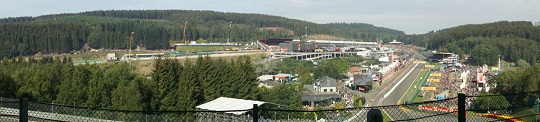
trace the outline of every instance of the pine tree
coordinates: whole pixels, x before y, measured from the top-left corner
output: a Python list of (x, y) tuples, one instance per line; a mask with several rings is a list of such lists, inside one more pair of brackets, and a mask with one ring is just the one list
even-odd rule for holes
[(142, 110), (144, 106), (142, 102), (143, 98), (143, 94), (142, 96), (140, 89), (141, 83), (142, 81), (143, 83), (144, 77), (138, 77), (130, 81), (118, 83), (117, 87), (111, 92), (112, 102), (112, 108), (118, 110)]
[(180, 74), (180, 81), (178, 85), (177, 93), (179, 93), (179, 97), (177, 99), (177, 108), (181, 108), (181, 110), (193, 110), (197, 104), (197, 103), (201, 103), (197, 100), (202, 97), (201, 85), (198, 81), (197, 79), (197, 75), (194, 70), (194, 66), (190, 60), (186, 58), (184, 62), (184, 69)]
[(154, 81), (157, 85), (157, 95), (155, 99), (159, 100), (159, 110), (179, 110), (179, 108), (176, 108), (177, 101), (181, 93), (177, 92), (178, 90), (178, 83), (180, 80), (180, 73), (184, 71), (184, 68), (179, 64), (178, 60), (174, 59), (158, 59), (155, 64), (155, 68), (153, 72), (152, 77)]

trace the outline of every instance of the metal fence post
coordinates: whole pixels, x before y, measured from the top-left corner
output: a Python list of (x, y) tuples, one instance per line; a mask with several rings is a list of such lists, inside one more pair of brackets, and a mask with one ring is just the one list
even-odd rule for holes
[(258, 112), (259, 111), (258, 106), (257, 104), (253, 104), (252, 117), (253, 115), (252, 119), (253, 117), (253, 122), (258, 122), (259, 118), (258, 120), (259, 117)]
[(23, 98), (19, 99), (20, 103), (19, 101), (19, 122), (28, 122), (28, 98)]
[(459, 93), (458, 96), (458, 121), (461, 122), (466, 122), (466, 113), (465, 108), (466, 110), (465, 105), (465, 98), (466, 100), (465, 94), (461, 93)]

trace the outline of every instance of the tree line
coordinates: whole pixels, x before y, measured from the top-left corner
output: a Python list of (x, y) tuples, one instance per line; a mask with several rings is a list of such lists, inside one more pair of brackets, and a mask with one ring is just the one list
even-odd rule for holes
[(540, 77), (540, 64), (536, 64), (534, 65), (505, 71), (495, 76), (491, 79), (488, 82), (493, 89), (488, 93), (482, 93), (479, 95), (498, 95), (500, 96), (484, 97), (479, 97), (475, 99), (478, 103), (478, 107), (483, 110), (502, 110), (516, 116), (520, 116), (520, 118), (526, 121), (534, 121), (540, 119), (538, 116), (532, 116), (539, 114), (538, 109), (538, 100), (540, 97), (538, 93), (540, 86), (540, 81), (538, 80)]
[[(153, 50), (158, 49), (170, 49), (170, 42), (183, 40), (184, 35), (188, 41), (205, 40), (209, 42), (225, 42), (229, 37), (232, 42), (249, 43), (261, 38), (299, 38), (304, 35), (306, 30), (310, 34), (325, 34), (357, 40), (371, 41), (377, 38), (396, 38), (400, 35), (404, 35), (404, 32), (374, 26), (368, 24), (348, 23), (317, 24), (304, 21), (275, 16), (256, 14), (229, 13), (209, 11), (177, 10), (107, 10), (105, 11), (91, 11), (78, 13), (45, 15), (36, 17), (16, 17), (0, 19), (0, 39), (2, 43), (0, 57), (6, 56), (11, 58), (22, 55), (32, 55), (38, 53), (66, 53), (75, 50), (83, 50), (89, 48), (120, 49), (127, 49), (129, 45), (129, 34), (135, 31), (133, 48), (142, 47)], [(183, 33), (184, 23), (187, 21), (186, 34)]]
[(325, 24), (325, 25), (336, 28), (346, 30), (344, 31), (333, 31), (332, 35), (342, 35), (349, 38), (354, 39), (362, 39), (366, 41), (369, 41), (374, 40), (378, 38), (381, 39), (386, 42), (392, 41), (394, 39), (398, 39), (406, 34), (402, 31), (391, 29), (390, 28), (378, 27), (371, 24), (359, 23), (327, 23), (329, 24)]
[(519, 21), (514, 22), (502, 21), (498, 22), (484, 24), (466, 25), (460, 26), (439, 31), (429, 38), (428, 49), (437, 50), (445, 52), (453, 52), (462, 55), (470, 55), (472, 59), (472, 64), (484, 64), (493, 65), (497, 63), (497, 60), (499, 53), (504, 61), (516, 62), (520, 60), (524, 60), (530, 63), (536, 63), (540, 57), (535, 55), (540, 54), (540, 50), (538, 50), (538, 46), (540, 46), (540, 35), (536, 34), (540, 32), (540, 27), (534, 26), (531, 22)]
[(187, 59), (182, 62), (176, 59), (159, 59), (155, 61), (153, 72), (149, 78), (133, 73), (130, 65), (124, 62), (118, 62), (112, 65), (101, 66), (96, 64), (73, 65), (70, 58), (54, 58), (46, 57), (42, 59), (3, 59), (0, 66), (0, 97), (19, 98), (26, 97), (33, 101), (75, 106), (123, 110), (164, 111), (195, 110), (195, 106), (205, 103), (220, 97), (227, 97), (252, 100), (259, 100), (284, 105), (285, 109), (300, 109), (301, 105), (299, 89), (292, 84), (286, 84), (278, 85), (276, 89), (258, 88), (258, 81), (249, 57), (245, 56), (234, 59), (214, 59), (202, 56), (193, 61)]

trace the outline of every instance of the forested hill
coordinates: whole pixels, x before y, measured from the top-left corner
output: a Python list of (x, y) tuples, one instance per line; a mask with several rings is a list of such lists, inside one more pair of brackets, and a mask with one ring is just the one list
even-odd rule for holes
[(538, 61), (540, 52), (540, 27), (534, 25), (530, 22), (520, 21), (511, 22), (505, 21), (491, 23), (481, 24), (465, 25), (446, 29), (438, 32), (429, 40), (429, 49), (432, 49), (447, 52), (454, 52), (460, 54), (466, 54), (471, 56), (473, 60), (473, 64), (481, 64), (496, 65), (498, 56), (500, 54), (502, 59), (506, 61), (515, 62), (523, 60), (529, 63)]
[(382, 27), (378, 27), (371, 24), (361, 23), (328, 23), (327, 26), (345, 30), (352, 33), (350, 33), (349, 34), (351, 35), (346, 35), (352, 38), (358, 38), (363, 39), (361, 38), (366, 38), (367, 34), (374, 34), (378, 36), (380, 38), (384, 38), (383, 40), (387, 41), (391, 41), (393, 39), (398, 39), (394, 37), (398, 37), (403, 36), (406, 34), (402, 31), (396, 30)]
[(46, 15), (35, 17), (21, 17), (0, 19), (0, 41), (1, 45), (0, 56), (14, 57), (21, 55), (30, 55), (38, 53), (63, 53), (75, 50), (80, 50), (84, 47), (111, 49), (128, 49), (129, 33), (134, 32), (134, 44), (149, 49), (169, 49), (169, 42), (183, 39), (184, 22), (187, 21), (186, 36), (187, 40), (204, 40), (208, 42), (223, 42), (230, 38), (234, 42), (244, 43), (251, 42), (259, 38), (301, 38), (305, 33), (307, 27), (308, 34), (322, 34), (355, 40), (373, 41), (378, 37), (388, 40), (396, 38), (404, 33), (389, 29), (372, 26), (368, 27), (360, 26), (352, 26), (347, 28), (334, 24), (320, 24), (270, 15), (234, 13), (229, 13), (210, 11), (180, 10), (108, 10), (106, 11), (93, 11), (77, 13)]

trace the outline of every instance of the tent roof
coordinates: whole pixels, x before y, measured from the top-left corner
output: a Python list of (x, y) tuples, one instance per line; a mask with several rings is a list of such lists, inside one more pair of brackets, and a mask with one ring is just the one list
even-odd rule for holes
[[(206, 103), (196, 106), (196, 108), (201, 109), (216, 111), (220, 111), (237, 110), (246, 110), (251, 109), (253, 108), (253, 104), (257, 104), (259, 106), (269, 102), (257, 101), (251, 100), (247, 100), (232, 98), (224, 97), (220, 97), (216, 99)], [(246, 111), (237, 111), (233, 112), (227, 112), (225, 113), (230, 113), (238, 115), (248, 112)]]

